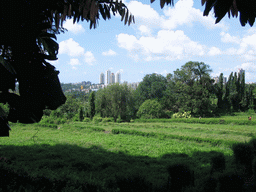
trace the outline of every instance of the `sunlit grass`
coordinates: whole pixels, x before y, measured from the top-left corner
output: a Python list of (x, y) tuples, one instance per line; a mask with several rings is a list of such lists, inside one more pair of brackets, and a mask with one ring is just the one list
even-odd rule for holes
[[(227, 169), (233, 168), (232, 155), (233, 153), (229, 146), (225, 144), (227, 141), (238, 142), (248, 141), (251, 137), (246, 134), (254, 131), (252, 126), (214, 125), (175, 123), (101, 123), (97, 124), (76, 122), (74, 123), (59, 125), (58, 129), (43, 127), (32, 125), (13, 124), (9, 138), (1, 138), (0, 143), (0, 156), (10, 159), (11, 163), (4, 165), (18, 171), (24, 171), (34, 176), (42, 176), (54, 179), (59, 179), (64, 178), (81, 183), (92, 183), (104, 188), (108, 188), (108, 183), (113, 180), (118, 175), (123, 175), (135, 173), (143, 174), (156, 188), (165, 184), (167, 176), (166, 166), (175, 161), (188, 163), (195, 171), (197, 185), (199, 185), (210, 169), (210, 158), (219, 153), (224, 153), (228, 161)], [(111, 129), (135, 130), (143, 132), (154, 132), (160, 135), (159, 137), (147, 137), (134, 135), (120, 134), (112, 134)], [(204, 138), (205, 140), (218, 139), (224, 141), (216, 146), (206, 142), (199, 142), (192, 140), (173, 139), (166, 137), (161, 137), (161, 135), (173, 135), (190, 138)], [(102, 128), (106, 131), (95, 131), (95, 128)], [(242, 133), (245, 129), (247, 133)]]

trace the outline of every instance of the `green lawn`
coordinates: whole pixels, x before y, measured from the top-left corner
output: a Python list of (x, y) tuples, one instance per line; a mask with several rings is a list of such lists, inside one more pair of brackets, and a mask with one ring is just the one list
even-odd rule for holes
[[(195, 172), (195, 187), (201, 191), (205, 180), (209, 175), (211, 167), (210, 163), (212, 157), (220, 153), (224, 154), (226, 158), (226, 170), (233, 170), (235, 166), (233, 162), (233, 153), (230, 147), (233, 143), (249, 141), (256, 131), (254, 126), (242, 125), (216, 125), (176, 123), (175, 122), (167, 123), (156, 122), (152, 123), (101, 123), (97, 124), (77, 122), (68, 124), (60, 125), (58, 129), (43, 127), (33, 125), (11, 124), (12, 130), (9, 138), (0, 138), (0, 157), (6, 157), (9, 161), (2, 161), (2, 166), (7, 167), (18, 172), (24, 172), (35, 177), (45, 177), (55, 180), (67, 180), (71, 182), (70, 186), (78, 183), (88, 185), (93, 185), (101, 191), (118, 191), (118, 187), (115, 182), (117, 177), (126, 177), (130, 175), (140, 175), (148, 182), (153, 184), (152, 188), (156, 191), (163, 191), (167, 181), (168, 175), (166, 167), (174, 162), (183, 162), (188, 164)], [(130, 130), (134, 130), (142, 132), (154, 132), (155, 136), (141, 136), (129, 134), (113, 134), (111, 129)], [(213, 145), (211, 141), (218, 140), (218, 145)], [(106, 131), (94, 131), (96, 128), (102, 128)], [(82, 189), (76, 188), (77, 192)]]

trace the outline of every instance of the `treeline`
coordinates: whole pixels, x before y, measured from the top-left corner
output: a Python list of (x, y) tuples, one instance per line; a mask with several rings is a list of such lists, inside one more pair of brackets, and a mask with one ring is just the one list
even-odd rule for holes
[(96, 92), (92, 92), (88, 95), (81, 92), (68, 93), (67, 98), (67, 102), (63, 106), (52, 112), (45, 110), (45, 115), (51, 116), (56, 119), (61, 118), (79, 121), (91, 119), (95, 116), (98, 118), (111, 118), (115, 121), (129, 121), (136, 118), (160, 118), (181, 117), (190, 117), (191, 115), (195, 117), (204, 117), (217, 116), (221, 114), (226, 114), (241, 111), (256, 110), (256, 101), (255, 96), (256, 88), (256, 84), (245, 84), (245, 78), (244, 73), (231, 73), (226, 84), (223, 83), (223, 74), (220, 75), (219, 82), (215, 83), (213, 79), (211, 79), (210, 74), (211, 70), (209, 66), (202, 62), (192, 62), (190, 61), (176, 70), (173, 74), (169, 74), (165, 77), (159, 74), (150, 74), (145, 76), (135, 91), (126, 84), (114, 84), (107, 87)]

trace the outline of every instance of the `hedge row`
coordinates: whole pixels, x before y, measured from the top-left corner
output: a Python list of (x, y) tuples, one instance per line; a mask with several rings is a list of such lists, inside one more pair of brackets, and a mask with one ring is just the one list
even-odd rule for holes
[(197, 118), (187, 118), (189, 119), (183, 118), (176, 118), (174, 119), (136, 119), (135, 122), (174, 122), (189, 123), (206, 124), (227, 124), (244, 125), (256, 125), (256, 121), (242, 120), (227, 120), (216, 118), (205, 118), (201, 119)]
[(35, 125), (42, 127), (56, 128), (57, 130), (58, 125), (54, 124), (46, 123), (40, 123), (42, 122), (38, 123)]
[(224, 143), (227, 145), (231, 146), (234, 142), (221, 140), (217, 139), (201, 138), (185, 136), (173, 135), (169, 135), (159, 133), (151, 132), (145, 132), (133, 130), (119, 129), (112, 129), (112, 133), (115, 134), (122, 134), (135, 135), (147, 137), (158, 137), (163, 139), (167, 138), (172, 139), (176, 139), (188, 141), (195, 141), (199, 143), (204, 142), (206, 142), (211, 144), (214, 146), (219, 145)]

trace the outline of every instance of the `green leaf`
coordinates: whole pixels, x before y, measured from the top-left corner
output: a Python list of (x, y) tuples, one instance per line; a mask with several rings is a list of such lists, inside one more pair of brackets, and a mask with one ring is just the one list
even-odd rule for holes
[(125, 18), (125, 26), (127, 24), (129, 12), (127, 11)]
[(10, 63), (7, 61), (1, 56), (0, 57), (0, 62), (7, 70), (13, 74), (16, 74), (16, 72)]

